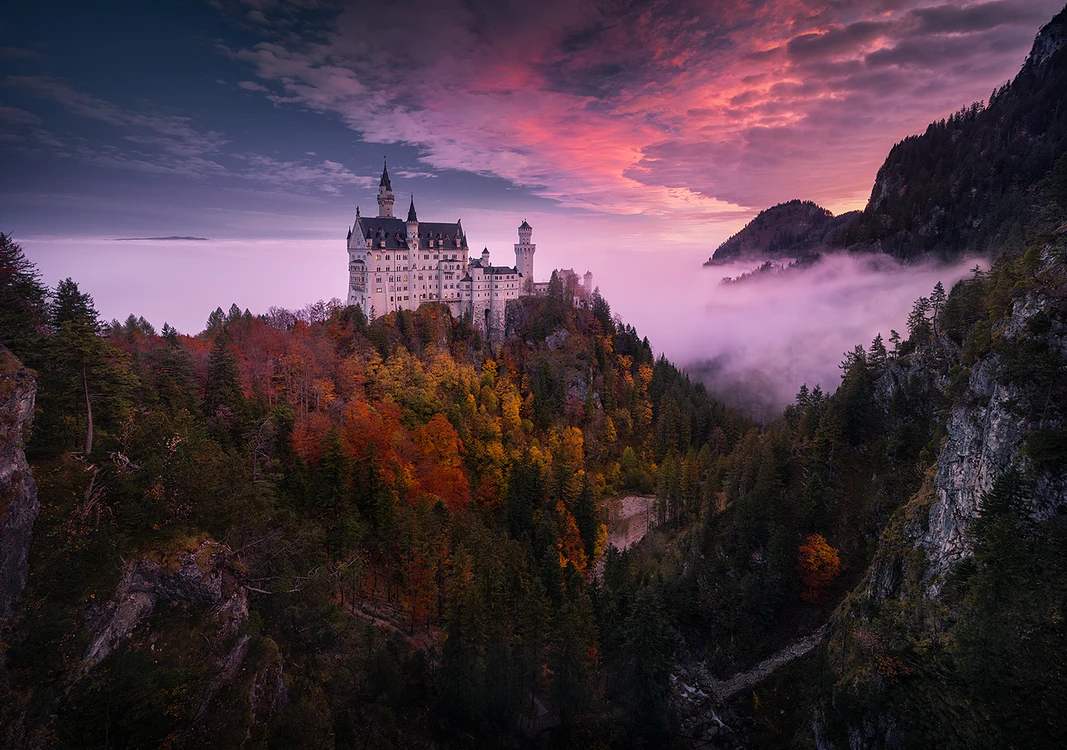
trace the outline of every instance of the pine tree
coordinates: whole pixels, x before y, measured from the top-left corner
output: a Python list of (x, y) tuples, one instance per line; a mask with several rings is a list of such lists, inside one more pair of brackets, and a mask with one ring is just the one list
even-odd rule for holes
[(868, 364), (874, 371), (876, 375), (881, 373), (884, 369), (886, 365), (888, 355), (880, 333), (873, 340), (868, 353)]
[(115, 363), (120, 354), (99, 334), (100, 324), (92, 297), (80, 291), (76, 283), (68, 277), (58, 284), (51, 307), (51, 323), (55, 331), (48, 341), (47, 350), (48, 370), (43, 401), (53, 400), (61, 412), (85, 415), (84, 451), (86, 456), (92, 453), (96, 425), (102, 408), (106, 417), (116, 417), (124, 410), (132, 379), (128, 371)]
[(931, 303), (929, 299), (925, 297), (921, 297), (915, 302), (912, 310), (908, 318), (907, 324), (909, 332), (909, 338), (916, 343), (928, 340), (932, 334), (932, 330), (927, 316), (931, 308)]
[(215, 309), (209, 316), (206, 323), (206, 332), (215, 332), (224, 325), (226, 321), (225, 314), (220, 306)]
[(40, 329), (46, 318), (46, 307), (47, 288), (41, 283), (39, 273), (35, 265), (26, 258), (20, 245), (16, 243), (6, 233), (0, 233), (0, 344), (9, 347), (18, 357), (23, 358), (32, 353), (33, 346), (40, 336)]
[(947, 294), (941, 281), (937, 281), (929, 299), (931, 312), (931, 320), (933, 327), (933, 331), (936, 336), (939, 332), (939, 321), (938, 319), (947, 299)]
[(670, 673), (673, 665), (673, 650), (668, 629), (668, 621), (655, 588), (647, 587), (639, 592), (634, 603), (633, 611), (626, 620), (627, 696), (637, 732), (645, 734), (645, 740), (655, 740), (663, 736), (667, 729), (667, 703)]
[(228, 428), (231, 437), (236, 438), (243, 426), (243, 421), (246, 416), (246, 404), (241, 382), (239, 363), (231, 345), (230, 337), (224, 327), (216, 336), (208, 361), (208, 369), (204, 400), (204, 411), (209, 420), (213, 420), (217, 427), (225, 429), (220, 435), (225, 435)]

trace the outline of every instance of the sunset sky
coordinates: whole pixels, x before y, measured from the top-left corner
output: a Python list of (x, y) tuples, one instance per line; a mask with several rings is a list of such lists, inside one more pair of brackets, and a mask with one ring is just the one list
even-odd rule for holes
[[(398, 206), (414, 191), (421, 218), (464, 222), (473, 246), (487, 245), (499, 262), (513, 262), (515, 227), (526, 217), (534, 227), (539, 277), (556, 265), (594, 271), (617, 308), (640, 320), (640, 308), (624, 301), (624, 278), (660, 261), (699, 273), (699, 262), (762, 207), (793, 198), (811, 199), (836, 212), (863, 207), (878, 167), (893, 143), (989, 93), (1017, 73), (1040, 26), (1062, 8), (1062, 0), (927, 3), (920, 0), (591, 2), (581, 0), (353, 3), (318, 0), (213, 0), (200, 2), (56, 3), (45, 0), (6, 7), (0, 29), (0, 229), (16, 236), (51, 284), (70, 274), (94, 295), (105, 317), (143, 314), (158, 326), (167, 318), (185, 332), (197, 332), (211, 308), (235, 302), (254, 311), (345, 294), (344, 237), (357, 205), (371, 213), (383, 157), (387, 156)], [(173, 235), (199, 240), (142, 240)]]

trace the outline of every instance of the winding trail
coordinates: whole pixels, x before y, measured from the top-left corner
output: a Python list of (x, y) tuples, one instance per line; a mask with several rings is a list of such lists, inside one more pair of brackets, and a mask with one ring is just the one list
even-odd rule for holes
[(735, 695), (752, 687), (764, 680), (776, 669), (804, 655), (822, 642), (827, 630), (828, 622), (809, 635), (796, 640), (748, 670), (721, 680), (705, 672), (701, 687), (709, 690), (720, 701), (726, 701)]

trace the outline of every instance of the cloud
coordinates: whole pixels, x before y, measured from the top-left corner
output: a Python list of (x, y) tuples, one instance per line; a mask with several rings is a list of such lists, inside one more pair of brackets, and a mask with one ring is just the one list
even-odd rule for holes
[[(893, 328), (907, 336), (906, 320), (915, 299), (927, 295), (939, 280), (948, 289), (958, 280), (969, 276), (975, 260), (952, 266), (902, 266), (883, 256), (827, 255), (814, 267), (798, 272), (723, 286), (718, 283), (722, 276), (735, 276), (752, 268), (745, 266), (718, 267), (677, 277), (668, 311), (645, 313), (641, 328), (667, 355), (709, 386), (710, 390), (735, 402), (742, 401), (756, 416), (772, 417), (791, 401), (801, 385), (820, 385), (824, 391), (834, 391), (840, 380), (839, 362), (856, 345), (867, 347), (878, 333), (887, 341)], [(677, 320), (689, 321), (679, 328)]]
[(42, 124), (40, 118), (30, 112), (22, 109), (4, 106), (0, 106), (0, 121), (13, 125), (38, 125)]
[(174, 235), (170, 236), (150, 237), (131, 237), (115, 238), (115, 241), (120, 241), (124, 242), (131, 241), (200, 241), (204, 242), (209, 241), (209, 238), (190, 236), (181, 236)]
[(4, 46), (0, 48), (0, 59), (29, 60), (37, 60), (41, 59), (42, 55), (36, 51), (17, 47)]
[[(532, 189), (567, 206), (607, 213), (683, 216), (694, 222), (799, 196), (817, 200), (838, 211), (861, 206), (882, 158), (894, 142), (987, 93), (1019, 69), (1039, 24), (1059, 9), (1060, 0), (999, 0), (995, 2), (932, 5), (922, 0), (854, 0), (827, 4), (792, 0), (738, 3), (703, 2), (635, 3), (618, 0), (549, 0), (543, 3), (440, 3), (416, 0), (397, 7), (323, 5), (307, 15), (307, 8), (251, 0), (243, 6), (263, 14), (262, 42), (224, 51), (249, 67), (270, 102), (338, 116), (369, 143), (415, 145), (425, 166), (493, 175)], [(316, 18), (314, 33), (302, 34), (302, 18)]]
[[(319, 159), (284, 160), (240, 150), (219, 132), (197, 129), (189, 117), (126, 109), (106, 100), (78, 90), (65, 81), (53, 78), (8, 76), (3, 82), (5, 86), (21, 88), (61, 104), (76, 116), (104, 123), (117, 129), (118, 141), (89, 143), (82, 139), (71, 151), (81, 161), (100, 166), (158, 174), (172, 174), (199, 179), (220, 178), (238, 179), (271, 186), (337, 195), (347, 186), (370, 187), (377, 184), (377, 177), (356, 174), (339, 162)], [(31, 140), (42, 146), (60, 148), (66, 146), (61, 140), (39, 126), (42, 120), (30, 111), (9, 107), (0, 107), (0, 122), (29, 128), (28, 137), (4, 130), (4, 139), (24, 149)], [(269, 91), (259, 83), (242, 81), (237, 85), (251, 91)], [(305, 154), (314, 158), (313, 151)]]

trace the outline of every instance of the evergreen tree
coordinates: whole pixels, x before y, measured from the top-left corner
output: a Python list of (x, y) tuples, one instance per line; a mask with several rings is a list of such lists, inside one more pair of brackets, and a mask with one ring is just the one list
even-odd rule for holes
[(215, 332), (225, 324), (226, 320), (225, 314), (220, 306), (209, 315), (206, 324), (206, 332)]
[(24, 359), (29, 355), (40, 336), (40, 329), (46, 318), (46, 306), (47, 288), (41, 283), (39, 273), (35, 265), (26, 258), (20, 245), (13, 241), (9, 235), (0, 232), (0, 344), (8, 347), (19, 357)]
[(55, 332), (49, 339), (47, 347), (48, 370), (45, 375), (42, 401), (50, 407), (48, 419), (58, 419), (60, 413), (76, 414), (84, 418), (84, 452), (86, 456), (92, 453), (96, 427), (101, 418), (116, 419), (125, 410), (132, 378), (128, 371), (117, 362), (121, 355), (99, 334), (100, 325), (92, 296), (80, 291), (76, 283), (68, 278), (58, 284), (50, 310), (51, 323)]
[(670, 671), (673, 665), (673, 650), (668, 629), (668, 620), (655, 587), (646, 587), (639, 592), (633, 605), (633, 611), (626, 620), (626, 638), (625, 649), (627, 656), (626, 698), (632, 712), (634, 730), (645, 737), (645, 741), (658, 741), (666, 734)]
[(931, 308), (931, 303), (929, 299), (925, 297), (921, 297), (914, 303), (913, 308), (908, 318), (907, 323), (909, 333), (909, 337), (912, 342), (916, 343), (928, 340), (932, 334), (929, 320), (927, 316)]

